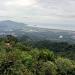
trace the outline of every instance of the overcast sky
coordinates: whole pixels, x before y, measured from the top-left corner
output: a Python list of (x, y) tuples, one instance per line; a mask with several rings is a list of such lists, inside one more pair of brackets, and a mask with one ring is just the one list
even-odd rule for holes
[(61, 23), (65, 24), (63, 23), (68, 24), (73, 24), (74, 26), (75, 22), (75, 0), (0, 0), (0, 17), (1, 21), (3, 19), (9, 19), (26, 22), (38, 23), (42, 23), (47, 24), (45, 23), (52, 24), (61, 24)]

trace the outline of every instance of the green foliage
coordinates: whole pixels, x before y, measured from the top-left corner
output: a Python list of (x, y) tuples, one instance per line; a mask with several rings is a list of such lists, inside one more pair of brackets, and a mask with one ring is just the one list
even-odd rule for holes
[(48, 62), (45, 62), (42, 64), (41, 71), (40, 75), (57, 75), (56, 69), (57, 71), (57, 67), (53, 62), (49, 61), (46, 61)]
[(75, 62), (73, 63), (74, 62), (68, 59), (65, 59), (60, 57), (58, 58), (57, 58), (55, 62), (58, 68), (58, 75), (75, 75)]
[(55, 56), (57, 55), (51, 50), (49, 50), (45, 48), (40, 49), (36, 48), (32, 48), (31, 45), (28, 44), (24, 42), (24, 43), (20, 41), (20, 42), (15, 40), (17, 40), (17, 39), (11, 36), (7, 36), (6, 38), (0, 40), (1, 41), (0, 44), (0, 75), (75, 75), (75, 61), (64, 57), (60, 57), (59, 55)]
[(46, 61), (51, 60), (49, 61), (54, 61), (55, 57), (54, 53), (53, 52), (46, 49), (44, 49), (40, 51), (40, 55), (39, 59), (41, 59), (42, 61), (42, 59)]

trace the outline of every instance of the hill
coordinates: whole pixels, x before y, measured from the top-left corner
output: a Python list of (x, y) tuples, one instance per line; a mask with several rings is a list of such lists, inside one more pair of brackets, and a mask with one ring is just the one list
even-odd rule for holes
[(4, 21), (0, 21), (0, 34), (1, 36), (6, 35), (10, 35), (10, 34), (14, 36), (20, 37), (24, 36), (22, 37), (27, 36), (30, 38), (34, 41), (39, 40), (46, 40), (59, 41), (57, 42), (61, 41), (64, 41), (72, 43), (75, 43), (75, 31), (60, 30), (52, 29), (42, 28), (36, 27), (32, 27), (26, 24), (22, 23), (15, 22), (13, 21), (8, 20)]

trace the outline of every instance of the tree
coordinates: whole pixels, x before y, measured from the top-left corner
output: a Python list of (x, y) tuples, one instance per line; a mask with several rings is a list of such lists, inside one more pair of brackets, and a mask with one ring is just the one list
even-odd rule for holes
[(56, 69), (57, 71), (57, 66), (52, 62), (50, 61), (45, 62), (43, 63), (40, 71), (40, 75), (57, 75)]
[(57, 58), (55, 62), (57, 66), (58, 70), (58, 75), (75, 75), (75, 62), (72, 62), (71, 60), (59, 57), (60, 58)]

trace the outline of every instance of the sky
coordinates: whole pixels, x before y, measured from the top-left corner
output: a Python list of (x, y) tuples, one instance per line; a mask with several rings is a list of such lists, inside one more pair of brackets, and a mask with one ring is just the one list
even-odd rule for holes
[(40, 26), (47, 27), (49, 27), (60, 28), (58, 29), (62, 28), (64, 29), (65, 27), (71, 29), (71, 30), (75, 30), (75, 0), (0, 0), (0, 20), (11, 20), (23, 22), (25, 23), (36, 24)]

